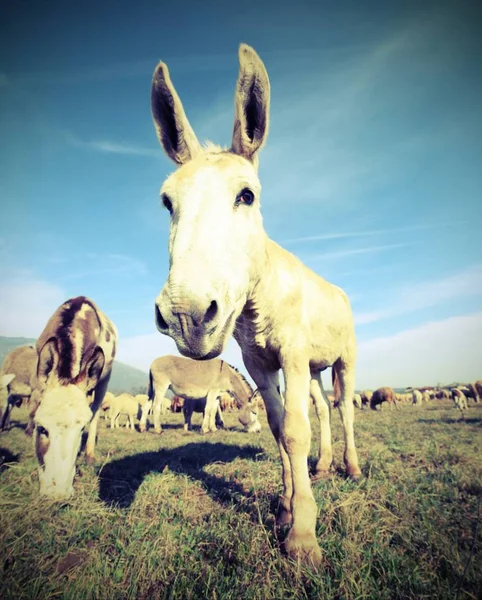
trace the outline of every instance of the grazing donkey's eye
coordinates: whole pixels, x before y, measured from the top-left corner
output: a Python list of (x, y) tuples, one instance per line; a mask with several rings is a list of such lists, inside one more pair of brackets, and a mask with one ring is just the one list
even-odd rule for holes
[(38, 434), (41, 435), (48, 437), (48, 432), (43, 426), (39, 425), (38, 424), (36, 428)]
[(236, 196), (235, 206), (239, 206), (240, 204), (251, 205), (254, 201), (254, 194), (250, 189), (246, 188), (245, 188)]
[(167, 195), (166, 194), (162, 194), (162, 202), (165, 207), (169, 212), (171, 215), (173, 211), (173, 206), (171, 201)]

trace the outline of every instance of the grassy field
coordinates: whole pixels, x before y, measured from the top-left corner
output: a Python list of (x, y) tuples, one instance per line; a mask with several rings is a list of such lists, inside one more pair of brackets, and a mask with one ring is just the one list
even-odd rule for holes
[[(68, 503), (46, 505), (38, 495), (36, 463), (31, 442), (24, 434), (25, 412), (13, 412), (20, 425), (0, 435), (0, 599), (29, 598), (211, 598), (215, 599), (274, 598), (380, 599), (411, 598), (480, 598), (482, 582), (480, 508), (482, 473), (482, 406), (471, 407), (463, 421), (450, 402), (439, 402), (417, 409), (404, 405), (400, 411), (356, 411), (356, 437), (364, 478), (359, 484), (346, 480), (339, 466), (330, 478), (313, 485), (319, 511), (316, 531), (324, 554), (323, 569), (315, 573), (303, 570), (280, 553), (282, 534), (273, 527), (278, 495), (281, 490), (281, 469), (276, 447), (262, 414), (263, 431), (260, 435), (243, 433), (234, 414), (225, 416), (229, 430), (202, 437), (199, 431), (201, 415), (194, 415), (193, 424), (198, 426), (192, 434), (182, 432), (182, 415), (167, 415), (163, 435), (108, 429), (101, 421), (95, 469), (87, 468), (79, 457), (74, 498)], [(334, 449), (337, 466), (342, 464), (343, 446), (339, 416), (334, 414)], [(315, 460), (318, 424), (312, 414), (313, 442), (311, 460)]]

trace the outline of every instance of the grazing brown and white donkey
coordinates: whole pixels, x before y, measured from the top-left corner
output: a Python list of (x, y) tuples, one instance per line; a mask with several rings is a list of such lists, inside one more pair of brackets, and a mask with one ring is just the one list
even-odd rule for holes
[[(315, 474), (320, 477), (329, 471), (332, 461), (330, 406), (322, 387), (321, 371), (332, 365), (334, 385), (344, 430), (345, 448), (344, 458), (348, 475), (356, 479), (360, 474), (353, 429), (356, 344), (352, 311), (346, 294), (303, 265), (297, 258), (270, 239), (264, 231), (260, 209), (260, 182), (257, 175), (258, 153), (268, 134), (270, 84), (264, 64), (252, 48), (242, 43), (239, 50), (239, 70), (235, 98), (235, 119), (231, 149), (224, 149), (211, 145), (201, 146), (188, 121), (165, 64), (160, 62), (154, 71), (151, 99), (154, 122), (162, 147), (179, 168), (167, 178), (161, 189), (162, 202), (171, 215), (169, 242), (170, 264), (168, 279), (156, 301), (156, 323), (159, 331), (172, 337), (183, 355), (196, 359), (209, 359), (219, 355), (232, 334), (240, 345), (245, 365), (258, 387), (265, 402), (269, 424), (278, 444), (283, 468), (283, 494), (277, 523), (293, 525), (285, 541), (285, 548), (290, 556), (318, 566), (321, 562), (321, 551), (315, 535), (317, 507), (313, 496), (307, 462), (311, 440), (309, 416), (310, 394), (314, 401), (321, 425), (321, 445)], [(280, 393), (279, 368), (284, 374), (286, 389), (284, 403)]]
[[(222, 392), (229, 391), (234, 394), (243, 412), (255, 407), (251, 400), (255, 393), (246, 379), (238, 370), (225, 361), (218, 359), (209, 360), (201, 362), (173, 355), (165, 355), (154, 360), (150, 366), (148, 394), (152, 409), (154, 420), (154, 429), (156, 433), (161, 433), (160, 415), (161, 403), (168, 389), (172, 390), (175, 394), (185, 398), (183, 410), (189, 430), (191, 417), (193, 411), (205, 413), (201, 430), (205, 433), (217, 431), (216, 421), (219, 421), (219, 397)], [(147, 403), (143, 408), (142, 415), (139, 425), (140, 432), (146, 431), (147, 415), (151, 406)], [(205, 405), (199, 404), (185, 403), (187, 399), (195, 401), (206, 400)], [(261, 428), (256, 416), (252, 425), (256, 424)]]
[(76, 457), (79, 451), (83, 429), (90, 422), (86, 451), (87, 461), (93, 462), (100, 405), (107, 389), (116, 350), (117, 332), (113, 324), (90, 299), (82, 296), (65, 301), (53, 314), (36, 343), (38, 355), (37, 384), (32, 396), (35, 404), (31, 414), (31, 426), (35, 426), (34, 438), (41, 494), (57, 500), (66, 499), (72, 496)]

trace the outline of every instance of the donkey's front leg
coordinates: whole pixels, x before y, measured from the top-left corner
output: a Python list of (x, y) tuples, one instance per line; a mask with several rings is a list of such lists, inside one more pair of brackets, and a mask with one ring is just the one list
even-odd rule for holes
[(156, 392), (153, 403), (152, 411), (153, 415), (154, 427), (154, 433), (162, 433), (162, 429), (160, 421), (161, 404), (164, 394), (157, 391)]
[(283, 399), (280, 393), (278, 371), (270, 372), (263, 371), (249, 355), (243, 353), (243, 361), (248, 371), (255, 382), (265, 404), (269, 426), (274, 437), (278, 445), (282, 464), (283, 490), (283, 494), (280, 498), (280, 506), (278, 510), (277, 518), (276, 522), (279, 527), (290, 525), (292, 521), (291, 506), (291, 500), (293, 492), (293, 488), (291, 472), (291, 467), (288, 455), (281, 441), (281, 431), (284, 412)]
[(215, 422), (215, 419), (219, 402), (218, 398), (219, 392), (218, 390), (212, 390), (207, 393), (205, 412), (201, 430), (203, 434), (210, 432), (215, 432), (217, 429)]
[(329, 473), (333, 460), (331, 437), (331, 404), (325, 393), (320, 372), (313, 374), (310, 384), (310, 393), (314, 403), (320, 426), (320, 439), (319, 454), (313, 478), (313, 481), (326, 477)]
[(192, 426), (191, 422), (193, 410), (192, 409), (192, 401), (188, 399), (185, 399), (183, 407), (183, 414), (185, 423), (184, 424), (184, 431), (192, 431)]
[(86, 448), (86, 461), (89, 465), (93, 465), (95, 461), (95, 447), (97, 439), (97, 427), (100, 415), (100, 407), (107, 391), (110, 375), (99, 381), (95, 389), (93, 401), (90, 405), (94, 413), (89, 427)]
[(307, 462), (311, 444), (311, 429), (309, 420), (310, 374), (308, 365), (302, 356), (297, 359), (292, 356), (284, 360), (282, 366), (286, 383), (285, 404), (285, 410), (282, 428), (281, 439), (289, 458), (293, 482), (293, 494), (291, 502), (293, 525), (285, 541), (285, 549), (289, 555), (297, 560), (311, 563), (315, 566), (319, 566), (321, 562), (321, 550), (317, 542), (315, 530), (316, 526), (317, 508), (312, 491)]
[(335, 373), (335, 377), (338, 381), (340, 390), (339, 409), (344, 432), (345, 446), (344, 460), (346, 468), (346, 473), (352, 478), (356, 480), (360, 477), (361, 473), (359, 466), (354, 437), (354, 411), (353, 398), (355, 386), (355, 370), (353, 365), (345, 364), (340, 360), (333, 365)]
[(153, 404), (153, 400), (148, 400), (143, 406), (141, 410), (141, 418), (139, 422), (139, 430), (141, 433), (146, 431), (147, 425), (147, 418), (149, 413), (152, 408)]
[(97, 433), (97, 427), (100, 414), (100, 408), (95, 413), (90, 423), (88, 432), (88, 436), (86, 446), (86, 461), (89, 465), (93, 465), (95, 461), (95, 448)]

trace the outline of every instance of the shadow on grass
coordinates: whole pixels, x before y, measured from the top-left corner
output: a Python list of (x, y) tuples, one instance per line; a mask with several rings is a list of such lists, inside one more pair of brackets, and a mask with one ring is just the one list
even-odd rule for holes
[(20, 456), (20, 454), (14, 454), (6, 448), (0, 447), (0, 473), (4, 471), (11, 463), (18, 463)]
[(447, 424), (458, 424), (477, 425), (482, 428), (482, 418), (464, 418), (460, 417), (449, 418), (431, 419), (425, 419), (423, 418), (419, 419), (419, 422), (434, 424), (446, 423)]
[(11, 430), (16, 429), (20, 429), (25, 431), (27, 427), (27, 424), (15, 420), (11, 420), (7, 426), (3, 431), (0, 431), (0, 434), (5, 433)]
[(222, 443), (194, 442), (179, 447), (150, 452), (145, 452), (110, 462), (103, 467), (99, 473), (99, 496), (107, 504), (112, 506), (129, 507), (132, 503), (138, 489), (147, 475), (151, 473), (161, 473), (166, 467), (172, 472), (186, 475), (202, 483), (211, 497), (218, 502), (228, 505), (242, 497), (243, 499), (251, 497), (239, 484), (208, 473), (204, 471), (204, 466), (220, 461), (225, 462), (231, 462), (237, 458), (255, 460), (258, 455), (263, 454), (263, 450), (259, 447), (250, 446), (242, 447)]

